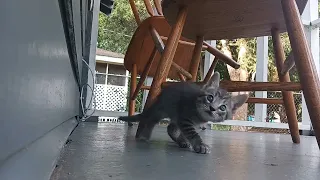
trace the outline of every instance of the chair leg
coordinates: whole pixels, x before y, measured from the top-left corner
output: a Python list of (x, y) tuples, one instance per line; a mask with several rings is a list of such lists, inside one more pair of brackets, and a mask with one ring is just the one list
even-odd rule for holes
[(308, 46), (304, 32), (302, 23), (300, 17), (299, 11), (296, 4), (296, 0), (282, 0), (281, 2), (284, 16), (288, 32), (289, 37), (293, 52), (295, 58), (294, 58), (297, 70), (299, 75), (302, 88), (308, 110), (312, 124), (314, 129), (318, 144), (320, 149), (320, 88), (320, 84), (319, 80), (311, 52)]
[(161, 86), (162, 82), (164, 82), (169, 72), (178, 44), (182, 31), (187, 14), (187, 9), (188, 8), (184, 7), (180, 9), (175, 26), (172, 29), (169, 36), (163, 53), (160, 59), (157, 70), (156, 71), (148, 96), (146, 104), (146, 107), (150, 106), (150, 105), (158, 94), (159, 94), (161, 90)]
[[(286, 113), (288, 120), (289, 127), (293, 143), (300, 143), (300, 138), (299, 131), (298, 122), (296, 114), (296, 109), (295, 107), (293, 93), (290, 91), (282, 91), (283, 100)], [(272, 33), (272, 37), (273, 45), (275, 56), (275, 60), (278, 74), (280, 82), (290, 82), (290, 77), (288, 72), (284, 75), (281, 74), (285, 57), (284, 51), (283, 47), (281, 43), (281, 39), (279, 31), (277, 29), (273, 29), (271, 31)]]
[(215, 57), (206, 75), (203, 81), (205, 83), (207, 83), (210, 79), (218, 62), (219, 61), (218, 58)]
[[(161, 84), (165, 81), (170, 69), (178, 44), (186, 18), (187, 14), (187, 7), (182, 7), (179, 11), (177, 18), (176, 24), (174, 26), (171, 31), (163, 53), (158, 64), (158, 68), (157, 69), (149, 92), (145, 107), (148, 108), (154, 100), (161, 90)], [(145, 126), (145, 122), (140, 122), (137, 130), (136, 137), (137, 138), (139, 137), (141, 132)]]
[[(134, 100), (133, 95), (136, 89), (137, 77), (137, 68), (136, 64), (133, 64), (133, 66), (131, 74), (130, 90), (129, 105), (129, 110), (128, 115), (130, 116), (134, 115), (135, 109), (135, 98)], [(128, 122), (128, 125), (130, 126), (134, 125), (130, 122)]]
[(198, 36), (196, 42), (192, 57), (190, 66), (190, 70), (189, 70), (192, 76), (192, 78), (193, 79), (189, 80), (195, 82), (197, 78), (197, 74), (200, 62), (201, 56), (201, 52), (203, 44), (204, 38), (203, 36)]

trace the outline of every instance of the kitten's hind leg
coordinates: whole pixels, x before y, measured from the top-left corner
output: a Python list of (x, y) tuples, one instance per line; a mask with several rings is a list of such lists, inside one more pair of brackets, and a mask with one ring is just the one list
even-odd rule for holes
[(140, 121), (136, 132), (135, 138), (138, 139), (140, 138), (141, 134), (146, 127), (146, 122), (142, 121)]
[(172, 140), (176, 142), (179, 146), (179, 147), (183, 148), (187, 148), (191, 146), (190, 145), (186, 138), (183, 135), (179, 129), (178, 126), (173, 123), (170, 123), (167, 127), (167, 131), (169, 136), (170, 136)]
[(154, 128), (157, 123), (153, 121), (149, 121), (147, 122), (142, 122), (145, 123), (140, 125), (142, 125), (140, 130), (138, 129), (137, 131), (136, 138), (142, 140), (146, 140), (146, 141), (150, 139), (152, 132)]
[(191, 144), (193, 148), (193, 150), (197, 153), (205, 154), (210, 152), (210, 147), (204, 143), (199, 135), (196, 131), (194, 127), (194, 125), (192, 121), (187, 119), (183, 119), (183, 120), (178, 122), (178, 125), (182, 133), (188, 140)]
[[(151, 124), (152, 124), (152, 118), (151, 120), (150, 116), (141, 116), (138, 128), (136, 134), (136, 139), (144, 140), (148, 140), (149, 139), (151, 134), (150, 130), (147, 129), (151, 127), (151, 132), (153, 128)], [(148, 137), (145, 135), (149, 134), (149, 136)]]

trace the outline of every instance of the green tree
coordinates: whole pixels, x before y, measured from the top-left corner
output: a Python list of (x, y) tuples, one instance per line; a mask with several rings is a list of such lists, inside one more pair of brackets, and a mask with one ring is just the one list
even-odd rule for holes
[[(243, 47), (246, 49), (246, 53), (244, 55), (244, 59), (241, 63), (241, 67), (244, 68), (251, 76), (256, 70), (256, 63), (257, 55), (256, 57), (257, 42), (257, 38), (244, 38), (235, 40), (232, 41), (228, 41), (228, 45), (229, 49), (232, 53), (233, 59), (238, 59), (238, 55), (241, 47)], [(278, 81), (278, 76), (275, 64), (274, 53), (273, 48), (272, 39), (270, 36), (268, 39), (268, 81)], [(287, 33), (282, 33), (281, 36), (283, 46), (285, 53), (286, 58), (291, 51), (291, 47), (288, 35)], [(295, 67), (290, 70), (289, 74), (292, 81), (299, 81), (299, 80), (296, 69)], [(219, 48), (219, 41), (217, 47)]]
[[(98, 37), (97, 42), (97, 47), (114, 52), (119, 52), (117, 53), (125, 54), (126, 51), (132, 37), (137, 27), (137, 24), (132, 12), (131, 7), (128, 0), (116, 0), (114, 6), (114, 8), (111, 14), (108, 16), (100, 12), (99, 16)], [(140, 15), (141, 20), (145, 19), (148, 15), (144, 5), (143, 0), (136, 0), (135, 3)], [(135, 111), (141, 111), (142, 101), (143, 95), (142, 91), (140, 91), (136, 100), (136, 104)], [(128, 83), (130, 86), (130, 78)], [(129, 90), (127, 96), (129, 98)], [(127, 104), (127, 111), (128, 109), (128, 103)]]
[[(114, 8), (110, 16), (106, 16), (105, 14), (101, 13), (99, 15), (98, 39), (97, 47), (119, 53), (125, 54), (127, 48), (133, 34), (137, 28), (137, 24), (134, 17), (128, 0), (116, 0), (114, 6)], [(145, 19), (148, 15), (144, 5), (143, 0), (136, 0), (135, 3), (137, 7), (141, 19)]]

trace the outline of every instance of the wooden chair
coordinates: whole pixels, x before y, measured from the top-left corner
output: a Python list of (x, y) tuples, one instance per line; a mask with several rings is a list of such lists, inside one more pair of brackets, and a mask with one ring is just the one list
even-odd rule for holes
[[(227, 0), (223, 1), (207, 0), (163, 0), (162, 5), (162, 11), (168, 23), (174, 27), (173, 32), (178, 32), (175, 34), (171, 33), (167, 46), (163, 54), (166, 59), (160, 63), (168, 64), (172, 63), (172, 57), (168, 55), (174, 53), (167, 47), (171, 47), (179, 38), (181, 34), (185, 37), (193, 40), (202, 39), (218, 40), (221, 39), (231, 39), (249, 37), (267, 36), (271, 35), (274, 47), (276, 64), (280, 82), (275, 83), (224, 82), (220, 84), (230, 91), (271, 91), (282, 90), (283, 100), (264, 100), (265, 103), (283, 103), (285, 107), (292, 139), (295, 144), (300, 142), (298, 125), (292, 91), (303, 90), (306, 102), (319, 147), (320, 147), (320, 84), (309, 47), (307, 43), (300, 17), (308, 0), (270, 0), (266, 1), (260, 0)], [(290, 83), (290, 79), (286, 69), (282, 71), (283, 63), (285, 59), (284, 51), (281, 42), (280, 33), (287, 31), (289, 36), (295, 62), (301, 82), (299, 83)], [(158, 64), (159, 69), (164, 65)]]
[[(150, 17), (141, 22), (134, 0), (129, 0), (132, 10), (138, 26), (132, 38), (127, 50), (124, 61), (124, 65), (127, 70), (131, 72), (130, 96), (129, 103), (129, 115), (133, 115), (135, 111), (135, 100), (138, 94), (141, 89), (150, 90), (146, 106), (150, 105), (161, 89), (161, 84), (168, 78), (175, 79), (179, 79), (182, 81), (195, 81), (196, 79), (200, 58), (200, 54), (202, 50), (206, 50), (216, 56), (217, 58), (235, 68), (240, 68), (239, 64), (208, 44), (202, 41), (204, 39), (197, 39), (196, 42), (183, 37), (175, 38), (178, 41), (170, 42), (170, 40), (172, 35), (180, 34), (181, 29), (177, 31), (170, 26), (162, 15), (162, 8), (160, 4), (160, 0), (154, 0), (156, 14), (154, 11), (149, 0), (144, 0), (148, 12)], [(153, 82), (150, 88), (143, 85), (147, 76), (153, 77)], [(162, 63), (163, 59), (168, 59), (169, 56), (172, 62), (170, 64)], [(163, 54), (165, 45), (168, 52), (170, 53)], [(139, 73), (140, 79), (138, 85), (136, 80)]]

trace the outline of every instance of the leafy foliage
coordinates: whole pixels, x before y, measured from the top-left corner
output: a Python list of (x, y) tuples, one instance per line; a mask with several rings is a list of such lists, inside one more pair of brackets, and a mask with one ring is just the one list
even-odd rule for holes
[[(257, 55), (256, 57), (257, 43), (257, 38), (243, 38), (241, 39), (234, 40), (230, 41), (231, 40), (227, 41), (228, 47), (232, 54), (234, 60), (235, 59), (239, 59), (239, 54), (240, 48), (245, 48), (245, 51), (243, 59), (240, 63), (242, 68), (246, 70), (249, 74), (249, 75), (253, 75), (254, 72), (256, 72), (256, 63)], [(277, 70), (275, 65), (274, 52), (273, 48), (272, 39), (270, 36), (268, 39), (268, 81), (278, 81), (278, 77)], [(287, 33), (282, 33), (281, 36), (283, 47), (286, 57), (288, 56), (291, 50), (290, 42)], [(299, 79), (295, 67), (289, 72), (292, 81), (299, 81)], [(226, 76), (227, 72), (225, 65), (221, 64), (218, 63), (217, 68), (216, 66), (217, 71), (218, 71)], [(217, 43), (217, 48), (221, 50), (221, 44), (219, 40)]]
[[(133, 34), (137, 28), (137, 24), (132, 12), (131, 7), (128, 0), (116, 0), (114, 6), (114, 8), (110, 16), (106, 16), (106, 15), (100, 12), (99, 17), (98, 38), (98, 42), (97, 47), (108, 50), (114, 52), (125, 54), (126, 51)], [(135, 4), (139, 12), (140, 18), (141, 20), (145, 19), (148, 15), (144, 5), (143, 0), (136, 0)], [(137, 112), (141, 111), (141, 106), (143, 95), (142, 91), (140, 91), (136, 100), (136, 106), (135, 110)], [(129, 90), (127, 96), (129, 100)], [(128, 102), (127, 104), (126, 110), (128, 110)], [(130, 77), (128, 83), (130, 86)]]
[[(134, 17), (128, 0), (116, 0), (115, 3), (114, 8), (110, 16), (106, 16), (106, 15), (100, 12), (99, 17), (98, 38), (98, 42), (97, 47), (124, 54), (125, 53), (132, 36), (134, 32), (137, 27), (137, 24)], [(143, 0), (136, 0), (135, 3), (140, 15), (140, 19), (145, 19), (147, 16), (147, 12), (144, 5)]]
[[(97, 47), (119, 53), (125, 54), (127, 48), (133, 34), (137, 28), (137, 24), (134, 17), (128, 0), (116, 0), (113, 11), (109, 17), (100, 12), (99, 16), (98, 41)], [(241, 68), (247, 71), (250, 77), (252, 76), (256, 70), (256, 49), (257, 45), (256, 38), (242, 38), (244, 39), (231, 40), (227, 40), (227, 45), (232, 55), (233, 59), (238, 59), (239, 62), (240, 60)], [(268, 81), (278, 81), (278, 77), (274, 61), (274, 54), (271, 36), (269, 37), (268, 66)], [(139, 11), (140, 19), (142, 20), (148, 17), (148, 15), (143, 0), (135, 0), (136, 7)], [(216, 71), (220, 72), (222, 79), (230, 80), (230, 78), (227, 67), (223, 62), (219, 62), (216, 67)], [(288, 34), (284, 33), (281, 36), (285, 53), (287, 57), (291, 49)], [(291, 81), (299, 81), (299, 80), (295, 67), (289, 72)], [(243, 58), (239, 59), (239, 53), (241, 49), (245, 49), (245, 53), (243, 54)], [(137, 105), (141, 103), (142, 95), (140, 92)], [(217, 48), (221, 50), (221, 42), (217, 40)], [(142, 110), (138, 106), (136, 110)], [(197, 79), (201, 79), (200, 74)], [(320, 2), (319, 4), (319, 10), (320, 8)]]

